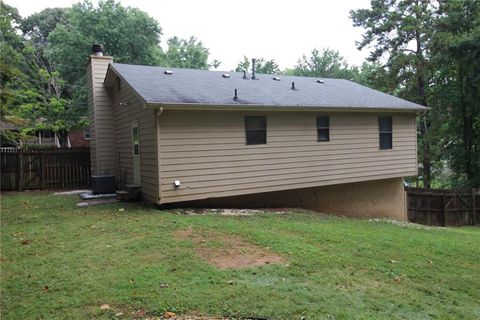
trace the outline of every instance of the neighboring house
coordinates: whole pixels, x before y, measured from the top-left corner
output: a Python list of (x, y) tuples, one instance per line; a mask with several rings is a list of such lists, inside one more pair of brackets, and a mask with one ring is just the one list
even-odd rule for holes
[(70, 147), (75, 148), (85, 147), (89, 147), (90, 145), (90, 129), (88, 128), (74, 128), (68, 132), (68, 139)]
[(392, 217), (403, 219), (405, 199), (402, 177), (417, 175), (416, 116), (428, 108), (377, 91), (348, 80), (247, 74), (134, 65), (113, 63), (113, 57), (103, 56), (99, 46), (94, 46), (96, 52), (92, 55), (88, 64), (92, 174), (112, 173), (127, 183), (140, 185), (145, 199), (157, 204), (169, 204), (190, 201), (189, 205), (256, 206), (301, 206), (329, 212)]
[[(36, 133), (30, 136), (25, 140), (19, 141), (14, 146), (29, 145), (35, 145), (50, 146), (60, 148), (62, 147), (59, 139), (57, 134), (51, 130), (47, 129), (36, 130)], [(81, 128), (74, 128), (68, 132), (67, 136), (66, 147), (71, 148), (89, 147), (90, 143), (90, 130)], [(6, 131), (7, 130), (18, 132), (20, 130), (15, 126), (10, 124), (8, 127), (4, 126)], [(12, 147), (12, 142), (7, 145)]]

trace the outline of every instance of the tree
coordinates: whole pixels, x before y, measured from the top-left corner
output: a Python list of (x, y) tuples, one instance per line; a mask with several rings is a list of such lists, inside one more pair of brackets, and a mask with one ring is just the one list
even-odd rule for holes
[(36, 48), (30, 43), (26, 43), (26, 47), (23, 51), (24, 57), (30, 68), (28, 75), (30, 84), (27, 90), (19, 91), (17, 95), (25, 97), (17, 108), (16, 113), (21, 117), (28, 120), (21, 131), (26, 134), (31, 134), (40, 129), (49, 129), (56, 133), (59, 139), (60, 145), (67, 146), (67, 140), (68, 132), (73, 128), (86, 126), (88, 123), (85, 116), (85, 108), (80, 108), (74, 104), (65, 93), (66, 89), (66, 84), (58, 71), (50, 68), (51, 64), (45, 63), (36, 51)]
[(161, 64), (168, 67), (188, 68), (197, 69), (208, 69), (212, 67), (217, 68), (220, 64), (219, 60), (214, 60), (212, 64), (208, 64), (209, 50), (203, 46), (202, 42), (198, 41), (195, 37), (190, 37), (188, 40), (179, 38), (175, 36), (171, 38), (167, 41), (168, 45), (168, 49), (162, 56), (162, 60)]
[(25, 73), (25, 65), (21, 51), (23, 47), (22, 39), (18, 36), (18, 26), (22, 21), (16, 9), (7, 5), (3, 2), (0, 2), (0, 96), (0, 121), (2, 122), (1, 131), (1, 141), (15, 144), (21, 136), (17, 132), (9, 130), (5, 130), (4, 126), (10, 126), (17, 127), (24, 124), (25, 120), (15, 114), (15, 108), (18, 104), (20, 100), (17, 94), (17, 92), (25, 87), (27, 81), (27, 77)]
[[(390, 92), (428, 107), (428, 88), (430, 81), (430, 66), (428, 62), (429, 48), (431, 37), (431, 27), (434, 16), (435, 3), (429, 0), (371, 0), (371, 9), (362, 9), (351, 11), (351, 17), (355, 26), (362, 27), (366, 30), (361, 41), (357, 43), (359, 51), (369, 45), (373, 45), (373, 50), (370, 55), (369, 61), (380, 63), (386, 59), (386, 66), (388, 82), (395, 84), (395, 88)], [(433, 142), (430, 134), (431, 120), (428, 112), (422, 115), (419, 124), (421, 133), (420, 140), (421, 149), (420, 156), (423, 166), (423, 179), (424, 187), (429, 188), (431, 184), (431, 146)]]
[(68, 18), (69, 8), (47, 8), (42, 11), (34, 14), (22, 20), (20, 24), (20, 27), (25, 37), (35, 43), (39, 45), (46, 45), (48, 37), (52, 31), (56, 28), (57, 24), (61, 24), (64, 25), (68, 24)]
[(321, 51), (315, 48), (311, 52), (311, 54), (308, 58), (305, 54), (301, 59), (299, 59), (296, 66), (289, 73), (299, 76), (320, 77), (333, 78), (354, 79), (357, 72), (355, 68), (351, 68), (339, 52), (328, 48), (321, 49)]
[(48, 36), (50, 55), (61, 76), (66, 81), (68, 94), (75, 99), (77, 104), (86, 104), (85, 76), (85, 64), (90, 53), (92, 44), (97, 43), (105, 44), (106, 54), (114, 55), (116, 61), (126, 63), (153, 65), (158, 63), (161, 53), (159, 46), (160, 41), (161, 29), (157, 21), (149, 16), (144, 12), (135, 8), (125, 7), (113, 0), (99, 1), (98, 7), (94, 7), (92, 3), (86, 0), (83, 2), (74, 4), (68, 14), (68, 18), (66, 24), (57, 24), (54, 30)]
[[(263, 58), (260, 58), (256, 59), (256, 73), (265, 74), (277, 74), (281, 73), (281, 71), (278, 65), (274, 59), (268, 60), (267, 60)], [(250, 59), (246, 56), (244, 56), (242, 61), (239, 61), (236, 68), (236, 72), (241, 72), (244, 70), (248, 72), (250, 70), (251, 66), (251, 59)]]
[(438, 122), (442, 124), (438, 129), (441, 133), (444, 154), (453, 170), (453, 185), (480, 187), (480, 1), (472, 1), (460, 0), (441, 3), (439, 7), (439, 18), (435, 21), (434, 28), (432, 51), (432, 60), (436, 67), (433, 77), (434, 83), (431, 100), (438, 108), (437, 116)]

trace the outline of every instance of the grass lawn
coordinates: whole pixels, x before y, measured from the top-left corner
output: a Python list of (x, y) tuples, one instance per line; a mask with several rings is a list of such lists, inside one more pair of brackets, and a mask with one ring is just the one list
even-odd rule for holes
[[(338, 218), (305, 212), (267, 213), (250, 216), (182, 215), (137, 204), (118, 204), (98, 207), (76, 208), (77, 196), (55, 196), (45, 193), (14, 193), (1, 195), (1, 319), (111, 319), (147, 316), (160, 317), (167, 311), (183, 314), (280, 319), (411, 319), (480, 319), (480, 228), (427, 228), (388, 222)], [(278, 256), (281, 262), (243, 268), (218, 268), (206, 261), (224, 246), (231, 246), (237, 243), (249, 244)], [(186, 234), (192, 230), (204, 238), (178, 237), (179, 232)], [(102, 304), (109, 304), (110, 310), (100, 310)]]

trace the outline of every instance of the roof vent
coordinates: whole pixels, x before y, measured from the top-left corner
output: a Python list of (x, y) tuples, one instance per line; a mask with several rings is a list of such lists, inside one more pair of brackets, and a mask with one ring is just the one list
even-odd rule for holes
[(320, 84), (324, 84), (324, 81), (320, 79), (317, 79), (316, 82)]
[(173, 71), (169, 70), (165, 70), (164, 73), (164, 74), (169, 75), (173, 75)]
[(282, 79), (279, 77), (273, 77), (272, 79), (276, 81), (280, 81)]
[(252, 75), (251, 79), (254, 80), (256, 80), (256, 59), (252, 59)]
[(226, 73), (225, 73), (221, 75), (223, 76), (221, 77), (226, 78), (230, 78), (230, 74)]
[(291, 84), (291, 88), (292, 90), (296, 90), (295, 86), (295, 82), (292, 82)]
[(236, 87), (234, 90), (234, 98), (232, 99), (237, 100), (238, 100), (238, 93)]
[(243, 70), (243, 79), (248, 79), (247, 75), (247, 71), (245, 70)]

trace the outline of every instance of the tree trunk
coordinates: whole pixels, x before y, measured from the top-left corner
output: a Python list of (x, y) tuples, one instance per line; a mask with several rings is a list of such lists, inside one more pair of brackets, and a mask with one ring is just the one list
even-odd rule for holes
[(63, 129), (58, 131), (57, 136), (59, 140), (60, 147), (64, 148), (68, 147), (68, 132), (65, 130)]
[(421, 117), (420, 131), (423, 139), (423, 157), (422, 161), (423, 167), (423, 188), (431, 188), (431, 169), (430, 146), (430, 137), (429, 132), (430, 122), (429, 117), (425, 112)]
[[(423, 114), (421, 121), (421, 129), (422, 137), (424, 141), (423, 148), (423, 176), (424, 188), (431, 188), (431, 169), (430, 146), (430, 139), (429, 135), (430, 123), (429, 117), (427, 114)], [(416, 39), (416, 62), (417, 84), (417, 90), (419, 101), (418, 101), (422, 106), (427, 106), (426, 96), (425, 89), (425, 81), (424, 77), (425, 69), (425, 64), (421, 42), (422, 42), (419, 31), (416, 29), (415, 41)]]
[(461, 87), (461, 91), (460, 104), (461, 114), (463, 122), (463, 150), (464, 168), (464, 172), (466, 176), (469, 183), (473, 183), (474, 176), (473, 167), (472, 155), (473, 121), (473, 115), (469, 112), (468, 103), (465, 99), (476, 89), (469, 86), (469, 80), (464, 76), (463, 63), (460, 67)]

